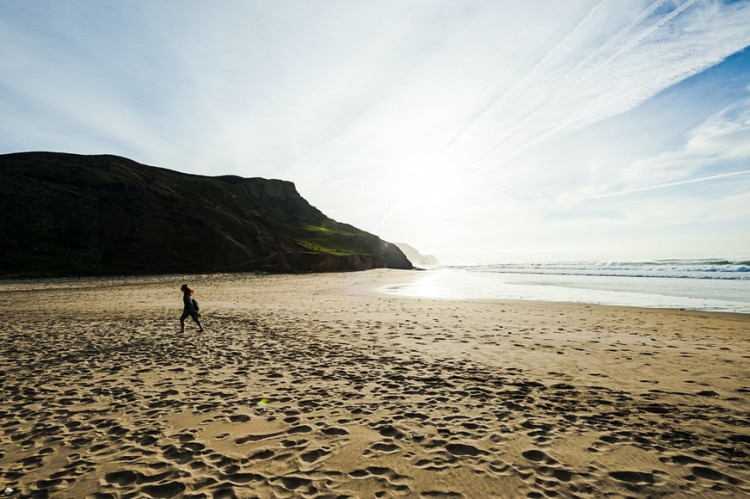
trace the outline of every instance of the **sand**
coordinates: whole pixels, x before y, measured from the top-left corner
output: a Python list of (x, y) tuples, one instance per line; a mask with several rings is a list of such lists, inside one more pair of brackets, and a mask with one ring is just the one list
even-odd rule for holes
[[(216, 275), (0, 282), (2, 400), (0, 404), (0, 491), (10, 486), (14, 497), (264, 497), (414, 497), (418, 498), (744, 496), (750, 494), (750, 375), (750, 315), (528, 302), (468, 301), (407, 298), (379, 294), (376, 289), (417, 278), (416, 272), (380, 270), (357, 273), (295, 276)], [(182, 282), (192, 284), (204, 313), (205, 334), (188, 321), (185, 334), (178, 333)]]

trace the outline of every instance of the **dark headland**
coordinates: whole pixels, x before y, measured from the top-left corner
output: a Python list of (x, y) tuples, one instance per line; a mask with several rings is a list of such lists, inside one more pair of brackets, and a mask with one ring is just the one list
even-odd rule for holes
[(27, 152), (0, 155), (0, 277), (35, 277), (261, 271), (281, 273), (349, 271), (383, 268), (412, 269), (412, 264), (398, 247), (350, 225), (332, 220), (301, 197), (292, 182), (233, 176), (198, 176), (141, 164), (126, 158), (110, 155), (91, 156), (48, 152)]

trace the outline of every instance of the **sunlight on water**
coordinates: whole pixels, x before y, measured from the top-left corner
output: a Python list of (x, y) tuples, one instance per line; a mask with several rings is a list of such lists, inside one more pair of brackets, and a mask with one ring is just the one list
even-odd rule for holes
[(593, 304), (750, 313), (750, 280), (741, 280), (639, 277), (625, 276), (536, 274), (484, 272), (450, 268), (425, 271), (423, 276), (411, 283), (383, 288), (383, 292), (403, 296), (452, 299), (502, 299), (589, 303)]

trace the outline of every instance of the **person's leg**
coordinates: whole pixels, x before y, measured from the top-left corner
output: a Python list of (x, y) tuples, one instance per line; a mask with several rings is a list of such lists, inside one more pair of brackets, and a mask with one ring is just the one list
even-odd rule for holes
[(184, 333), (185, 329), (185, 320), (188, 314), (188, 313), (183, 312), (183, 313), (180, 318), (180, 324), (181, 328), (180, 333)]
[(197, 314), (191, 314), (194, 321), (199, 327), (199, 331), (203, 333), (204, 329), (201, 323)]

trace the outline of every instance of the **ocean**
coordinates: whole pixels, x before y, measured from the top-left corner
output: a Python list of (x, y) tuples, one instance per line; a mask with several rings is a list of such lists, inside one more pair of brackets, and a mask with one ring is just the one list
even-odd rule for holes
[(593, 304), (746, 313), (750, 313), (750, 260), (732, 260), (704, 259), (700, 260), (663, 260), (647, 262), (589, 262), (485, 265), (453, 267), (436, 267), (424, 271), (424, 275), (412, 283), (386, 288), (384, 292), (406, 296), (457, 299), (509, 299), (588, 303)]

